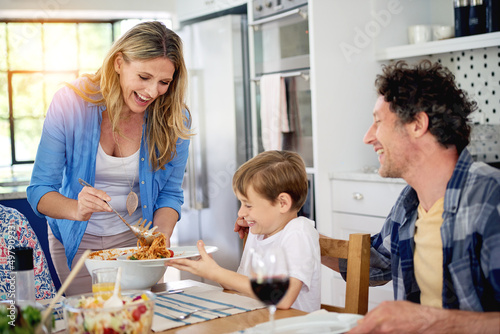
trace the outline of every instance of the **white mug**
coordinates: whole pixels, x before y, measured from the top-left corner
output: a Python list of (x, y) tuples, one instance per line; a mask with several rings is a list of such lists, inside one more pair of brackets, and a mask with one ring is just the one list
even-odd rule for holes
[(408, 35), (409, 43), (412, 44), (416, 44), (423, 43), (431, 41), (432, 37), (431, 32), (432, 34), (432, 29), (430, 25), (414, 25), (408, 27)]
[(433, 40), (441, 40), (450, 38), (454, 37), (454, 26), (439, 25), (435, 25), (433, 26), (432, 27), (432, 32)]

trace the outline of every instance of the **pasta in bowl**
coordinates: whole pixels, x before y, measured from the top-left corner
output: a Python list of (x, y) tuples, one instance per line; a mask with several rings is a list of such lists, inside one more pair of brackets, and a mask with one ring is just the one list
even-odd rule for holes
[(134, 260), (157, 259), (170, 258), (174, 256), (174, 252), (166, 247), (166, 237), (161, 233), (157, 233), (155, 238), (151, 245), (148, 244), (140, 240), (138, 242), (138, 251), (126, 257), (130, 260)]
[[(170, 260), (183, 258), (194, 259), (198, 258), (200, 254), (196, 246), (181, 246), (177, 247), (172, 247), (168, 249), (174, 254), (170, 257), (158, 258), (146, 258), (139, 260), (135, 257), (135, 253), (120, 255), (122, 256), (117, 257), (117, 262), (132, 263), (139, 263), (143, 266), (150, 267), (155, 267), (159, 266), (164, 267)], [(210, 254), (217, 251), (219, 249), (215, 246), (205, 246), (206, 252)]]

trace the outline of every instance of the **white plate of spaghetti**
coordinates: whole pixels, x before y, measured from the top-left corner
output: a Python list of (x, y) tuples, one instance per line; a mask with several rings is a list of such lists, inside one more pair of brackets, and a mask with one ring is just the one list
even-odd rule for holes
[[(192, 258), (197, 258), (200, 254), (196, 246), (181, 246), (177, 247), (171, 247), (166, 250), (173, 252), (173, 256), (161, 258), (157, 258), (149, 259), (146, 258), (142, 259), (138, 259), (135, 257), (137, 253), (127, 254), (117, 257), (118, 262), (119, 261), (140, 263), (146, 266), (163, 266), (167, 262), (173, 259)], [(213, 246), (205, 246), (206, 252), (210, 254), (217, 251), (219, 247)]]

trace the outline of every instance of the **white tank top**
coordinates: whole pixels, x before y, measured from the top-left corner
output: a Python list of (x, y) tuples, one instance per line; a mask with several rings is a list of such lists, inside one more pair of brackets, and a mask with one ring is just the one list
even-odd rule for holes
[[(98, 152), (96, 158), (96, 165), (95, 188), (105, 191), (111, 198), (110, 204), (117, 210), (128, 223), (135, 224), (142, 216), (139, 182), (139, 159), (140, 149), (130, 156), (121, 158), (107, 155), (99, 143)], [(107, 236), (119, 234), (129, 229), (114, 212), (97, 212), (92, 214), (87, 226), (86, 233), (98, 236)], [(126, 208), (126, 200), (130, 190), (130, 184), (134, 179), (133, 190), (139, 196), (139, 202), (137, 210), (130, 217)]]

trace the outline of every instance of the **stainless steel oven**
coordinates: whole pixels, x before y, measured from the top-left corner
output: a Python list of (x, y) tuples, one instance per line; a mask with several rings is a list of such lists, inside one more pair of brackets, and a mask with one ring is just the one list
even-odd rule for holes
[(297, 151), (304, 159), (308, 168), (314, 168), (312, 122), (311, 93), (309, 75), (310, 68), (308, 24), (308, 9), (307, 0), (253, 0), (253, 21), (248, 24), (253, 27), (253, 44), (255, 76), (252, 80), (255, 84), (253, 98), (254, 109), (256, 113), (256, 131), (258, 152), (263, 151), (262, 138), (262, 131), (260, 118), (261, 110), (261, 92), (259, 83), (262, 76), (270, 74), (279, 74), (284, 77), (289, 120), (295, 130), (294, 132), (283, 134), (282, 149)]
[(254, 28), (254, 48), (255, 70), (256, 75), (261, 75), (267, 73), (280, 72), (301, 69), (307, 69), (310, 65), (309, 56), (308, 13), (307, 0), (253, 0), (253, 21), (250, 25)]
[(282, 149), (294, 151), (300, 154), (305, 161), (309, 177), (309, 193), (307, 201), (300, 213), (314, 220), (314, 172), (313, 139), (313, 135), (310, 78), (309, 35), (308, 9), (307, 0), (255, 0), (252, 2), (253, 8), (253, 20), (249, 24), (253, 29), (253, 51), (254, 73), (252, 90), (255, 127), (254, 134), (257, 138), (254, 143), (259, 153), (263, 151), (261, 117), (261, 93), (260, 80), (264, 75), (277, 74), (284, 78), (289, 122), (294, 131), (282, 134)]

